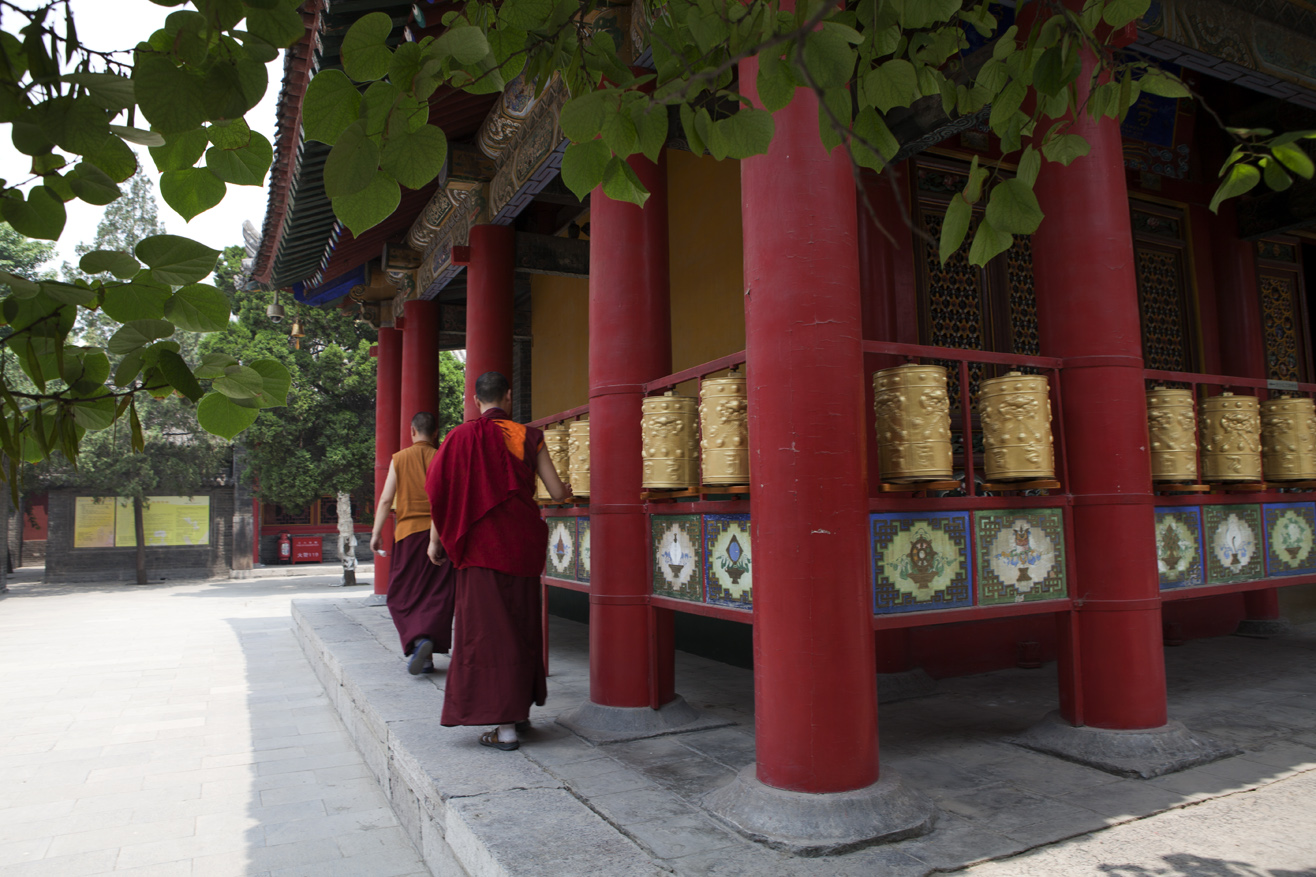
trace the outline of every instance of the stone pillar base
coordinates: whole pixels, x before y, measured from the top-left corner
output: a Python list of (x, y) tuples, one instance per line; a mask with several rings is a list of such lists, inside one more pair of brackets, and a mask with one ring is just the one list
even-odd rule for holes
[(1159, 728), (1131, 730), (1114, 730), (1072, 725), (1053, 711), (1039, 723), (1012, 741), (1020, 746), (1124, 777), (1149, 779), (1237, 755), (1242, 750), (1209, 736), (1190, 732), (1180, 722), (1172, 721)]
[(1255, 638), (1268, 638), (1287, 633), (1290, 627), (1289, 622), (1283, 619), (1245, 619), (1240, 621), (1233, 635)]
[(581, 737), (595, 744), (619, 742), (715, 728), (736, 724), (731, 720), (718, 718), (696, 710), (679, 695), (657, 710), (646, 707), (631, 708), (603, 706), (588, 700), (575, 709), (558, 717), (557, 722)]
[(386, 605), (387, 595), (375, 593), (367, 596), (361, 599), (361, 605), (370, 607)]
[(897, 673), (877, 673), (878, 700), (879, 704), (884, 704), (934, 695), (937, 690), (935, 681), (921, 667)]
[(773, 788), (757, 780), (755, 764), (742, 769), (731, 782), (705, 795), (701, 804), (711, 814), (751, 840), (800, 856), (820, 856), (838, 854), (876, 844), (892, 842), (924, 835), (932, 830), (938, 812), (929, 798), (903, 784), (899, 777), (886, 770), (879, 781), (871, 786), (848, 792), (821, 794), (802, 793)]

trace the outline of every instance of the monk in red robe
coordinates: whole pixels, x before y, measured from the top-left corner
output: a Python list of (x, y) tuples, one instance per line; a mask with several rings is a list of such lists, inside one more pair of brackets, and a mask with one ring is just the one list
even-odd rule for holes
[(456, 570), (456, 627), (441, 719), (443, 726), (497, 725), (480, 737), (480, 744), (508, 751), (519, 748), (516, 725), (527, 720), (531, 704), (543, 705), (546, 697), (546, 680), (542, 657), (541, 599), (540, 580), (546, 558), (547, 529), (533, 496), (537, 473), (555, 501), (569, 498), (570, 488), (561, 481), (547, 451), (541, 431), (510, 420), (511, 386), (505, 375), (488, 371), (475, 382), (475, 399), (482, 414), (450, 431), (429, 469), (425, 487), (431, 506), (429, 557), (436, 565), (446, 558)]
[(395, 539), (386, 602), (400, 638), (404, 655), (409, 656), (408, 671), (413, 675), (433, 672), (432, 654), (449, 652), (453, 622), (455, 570), (446, 561), (436, 566), (427, 560), (430, 504), (425, 491), (426, 474), (435, 452), (437, 422), (433, 414), (421, 411), (412, 418), (410, 432), (412, 444), (392, 457), (387, 478), (376, 507), (376, 517), (371, 540), (371, 551), (381, 552), (382, 532), (391, 506), (396, 509)]

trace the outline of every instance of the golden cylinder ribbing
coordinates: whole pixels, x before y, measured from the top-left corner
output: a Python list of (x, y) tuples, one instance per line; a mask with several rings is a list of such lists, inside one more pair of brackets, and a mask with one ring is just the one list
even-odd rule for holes
[(989, 481), (1044, 480), (1055, 478), (1053, 439), (1051, 428), (1052, 417), (1046, 376), (1011, 372), (1004, 376), (982, 381), (979, 402), (985, 454), (985, 477)]
[(1267, 481), (1316, 480), (1316, 407), (1311, 399), (1306, 397), (1290, 398), (1271, 398), (1261, 403), (1262, 449), (1264, 474)]
[(1147, 406), (1152, 476), (1154, 482), (1195, 482), (1197, 478), (1197, 449), (1196, 418), (1194, 414), (1194, 398), (1191, 390), (1161, 387), (1148, 390), (1146, 397)]
[(691, 397), (677, 396), (670, 391), (664, 395), (645, 398), (642, 404), (642, 453), (643, 467), (642, 486), (647, 489), (683, 489), (696, 486), (698, 482), (697, 457), (695, 430), (695, 400)]
[(942, 366), (909, 364), (880, 371), (873, 375), (874, 411), (881, 478), (887, 482), (902, 483), (947, 479), (953, 476), (953, 465), (946, 369)]
[(703, 483), (713, 485), (740, 485), (749, 483), (749, 467), (746, 381), (742, 375), (734, 374), (726, 377), (705, 379), (701, 383), (699, 412), (701, 431)]
[(1201, 437), (1203, 478), (1209, 482), (1256, 482), (1262, 479), (1260, 411), (1257, 398), (1252, 396), (1236, 396), (1227, 391), (1220, 395), (1208, 398), (1202, 404), (1199, 418)]
[(589, 423), (586, 419), (570, 422), (568, 429), (569, 434), (568, 449), (569, 458), (568, 471), (573, 494), (577, 496), (588, 496), (590, 491), (590, 468)]

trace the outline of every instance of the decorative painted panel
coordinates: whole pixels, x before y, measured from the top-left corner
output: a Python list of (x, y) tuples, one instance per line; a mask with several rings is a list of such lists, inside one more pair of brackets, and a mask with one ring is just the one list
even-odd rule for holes
[(1206, 544), (1206, 580), (1209, 585), (1262, 579), (1265, 575), (1261, 537), (1261, 515), (1259, 505), (1209, 505), (1203, 507), (1204, 536)]
[(590, 582), (591, 566), (590, 533), (590, 517), (576, 517), (576, 581), (586, 584)]
[(576, 519), (572, 517), (555, 517), (548, 519), (549, 533), (546, 574), (551, 577), (568, 580), (575, 580), (576, 540)]
[(703, 516), (704, 567), (706, 602), (746, 609), (752, 607), (752, 548), (750, 536), (750, 516), (746, 514), (718, 514)]
[(1289, 576), (1316, 573), (1316, 552), (1313, 548), (1316, 541), (1316, 503), (1300, 503), (1267, 505), (1263, 506), (1266, 552), (1266, 568), (1268, 576)]
[(1200, 510), (1196, 507), (1168, 507), (1155, 509), (1155, 521), (1157, 561), (1160, 589), (1200, 586), (1204, 583), (1203, 553)]
[(990, 605), (1063, 598), (1067, 591), (1063, 512), (1059, 509), (1009, 509), (974, 513), (976, 538), (975, 545), (979, 605)]
[(1267, 369), (1267, 377), (1274, 380), (1299, 381), (1304, 380), (1300, 316), (1301, 312), (1298, 301), (1298, 277), (1296, 273), (1262, 270), (1259, 275), (1258, 282), (1263, 320)]
[(1180, 253), (1138, 246), (1135, 251), (1138, 287), (1142, 324), (1144, 356), (1146, 368), (1179, 371), (1191, 370), (1186, 342), (1188, 336), (1183, 309), (1184, 282), (1182, 257)]
[(651, 517), (653, 593), (660, 595), (698, 602), (704, 602), (701, 518), (697, 515), (670, 515)]
[(875, 614), (967, 607), (972, 605), (969, 513), (965, 512), (943, 513), (895, 513), (870, 515), (870, 530), (874, 591), (874, 610)]

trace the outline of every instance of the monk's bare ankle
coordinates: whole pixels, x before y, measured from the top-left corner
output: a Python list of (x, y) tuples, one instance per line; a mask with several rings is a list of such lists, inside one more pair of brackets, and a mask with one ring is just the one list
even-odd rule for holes
[(516, 742), (518, 739), (514, 724), (500, 724), (498, 727), (498, 738), (499, 742), (507, 743)]

